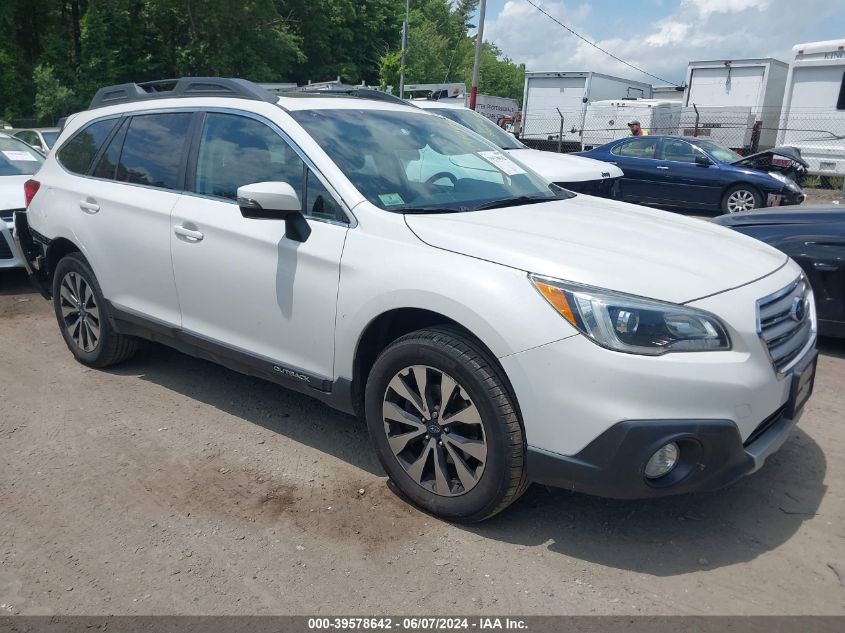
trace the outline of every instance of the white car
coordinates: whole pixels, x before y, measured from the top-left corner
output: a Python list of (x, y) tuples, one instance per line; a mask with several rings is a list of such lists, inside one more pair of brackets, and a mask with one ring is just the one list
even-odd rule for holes
[(547, 181), (576, 192), (605, 197), (612, 197), (619, 179), (623, 176), (623, 171), (617, 166), (590, 158), (529, 148), (487, 118), (452, 99), (434, 100), (416, 99), (410, 102), (415, 106), (450, 119), (474, 131), (495, 144), (507, 155), (538, 174)]
[[(554, 189), (478, 135), (448, 120), (399, 103), (326, 95), (277, 97), (242, 79), (185, 78), (168, 93), (130, 84), (100, 90), (88, 110), (71, 118), (42, 169), (27, 184), (27, 211), (16, 215), (16, 236), (43, 294), (52, 297), (61, 333), (74, 357), (86, 365), (103, 368), (131, 357), (141, 339), (151, 339), (292, 388), (366, 418), (374, 447), (388, 475), (405, 497), (428, 511), (455, 521), (479, 521), (507, 507), (533, 481), (611, 497), (638, 498), (717, 488), (757, 469), (786, 440), (812, 389), (816, 359), (814, 297), (797, 264), (764, 243), (696, 219)], [(441, 154), (450, 170), (437, 179), (418, 180), (409, 168), (423, 151)]]
[(32, 129), (23, 129), (15, 131), (13, 135), (23, 141), (42, 152), (45, 156), (53, 146), (58, 137), (60, 132), (60, 128), (34, 128)]
[(13, 215), (15, 210), (21, 210), (25, 207), (24, 194), (24, 184), (40, 167), (44, 161), (44, 157), (27, 144), (0, 131), (0, 269), (20, 268), (23, 264), (14, 245), (13, 234)]

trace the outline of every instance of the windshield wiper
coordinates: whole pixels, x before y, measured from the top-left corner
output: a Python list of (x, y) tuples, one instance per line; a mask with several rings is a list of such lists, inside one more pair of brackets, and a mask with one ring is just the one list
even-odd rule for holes
[(474, 208), (474, 210), (483, 210), (513, 206), (518, 206), (550, 201), (558, 199), (554, 197), (536, 196), (520, 196), (518, 197), (496, 200), (483, 204)]
[(408, 208), (399, 209), (396, 211), (405, 214), (436, 214), (457, 213), (467, 209), (459, 209), (439, 207), (410, 207)]

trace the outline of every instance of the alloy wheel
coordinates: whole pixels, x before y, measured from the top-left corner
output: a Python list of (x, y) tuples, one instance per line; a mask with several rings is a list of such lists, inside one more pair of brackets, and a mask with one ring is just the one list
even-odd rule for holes
[(389, 382), (383, 398), (383, 415), (384, 429), (390, 449), (406, 473), (421, 487), (439, 496), (458, 496), (474, 488), (480, 480), (486, 463), (488, 447), (480, 413), (467, 392), (454, 378), (438, 369), (424, 365), (413, 365), (400, 370)]
[(62, 280), (60, 287), (60, 307), (65, 329), (70, 337), (79, 348), (85, 352), (91, 352), (95, 350), (100, 340), (100, 317), (95, 295), (89, 283), (77, 272), (69, 272)]
[(754, 194), (751, 191), (743, 189), (738, 189), (729, 195), (727, 202), (728, 211), (732, 213), (746, 211), (754, 209), (756, 206), (756, 202)]

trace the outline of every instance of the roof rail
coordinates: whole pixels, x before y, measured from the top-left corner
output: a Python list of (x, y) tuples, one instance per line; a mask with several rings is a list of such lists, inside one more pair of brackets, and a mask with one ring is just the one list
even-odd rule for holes
[(337, 96), (348, 96), (358, 98), (382, 101), (405, 105), (410, 105), (407, 101), (395, 95), (382, 91), (370, 88), (353, 87), (353, 88), (312, 89), (302, 88), (297, 91), (312, 94), (325, 94)]
[(169, 79), (138, 83), (128, 83), (100, 88), (89, 105), (89, 109), (93, 109), (123, 103), (128, 103), (156, 99), (198, 97), (223, 97), (247, 99), (276, 103), (278, 97), (254, 83), (240, 78), (205, 77), (184, 77), (179, 79)]

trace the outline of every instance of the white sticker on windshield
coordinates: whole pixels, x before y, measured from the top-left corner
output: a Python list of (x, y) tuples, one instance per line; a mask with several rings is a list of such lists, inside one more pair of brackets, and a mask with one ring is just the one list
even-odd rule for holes
[(401, 196), (397, 193), (388, 193), (386, 194), (380, 194), (379, 198), (385, 206), (393, 206), (405, 204)]
[(484, 151), (477, 154), (495, 166), (507, 175), (513, 175), (524, 174), (526, 173), (519, 165), (512, 161), (506, 156), (500, 152), (496, 151)]
[(3, 150), (2, 152), (8, 160), (13, 161), (31, 161), (36, 162), (37, 158), (25, 151), (9, 150)]

